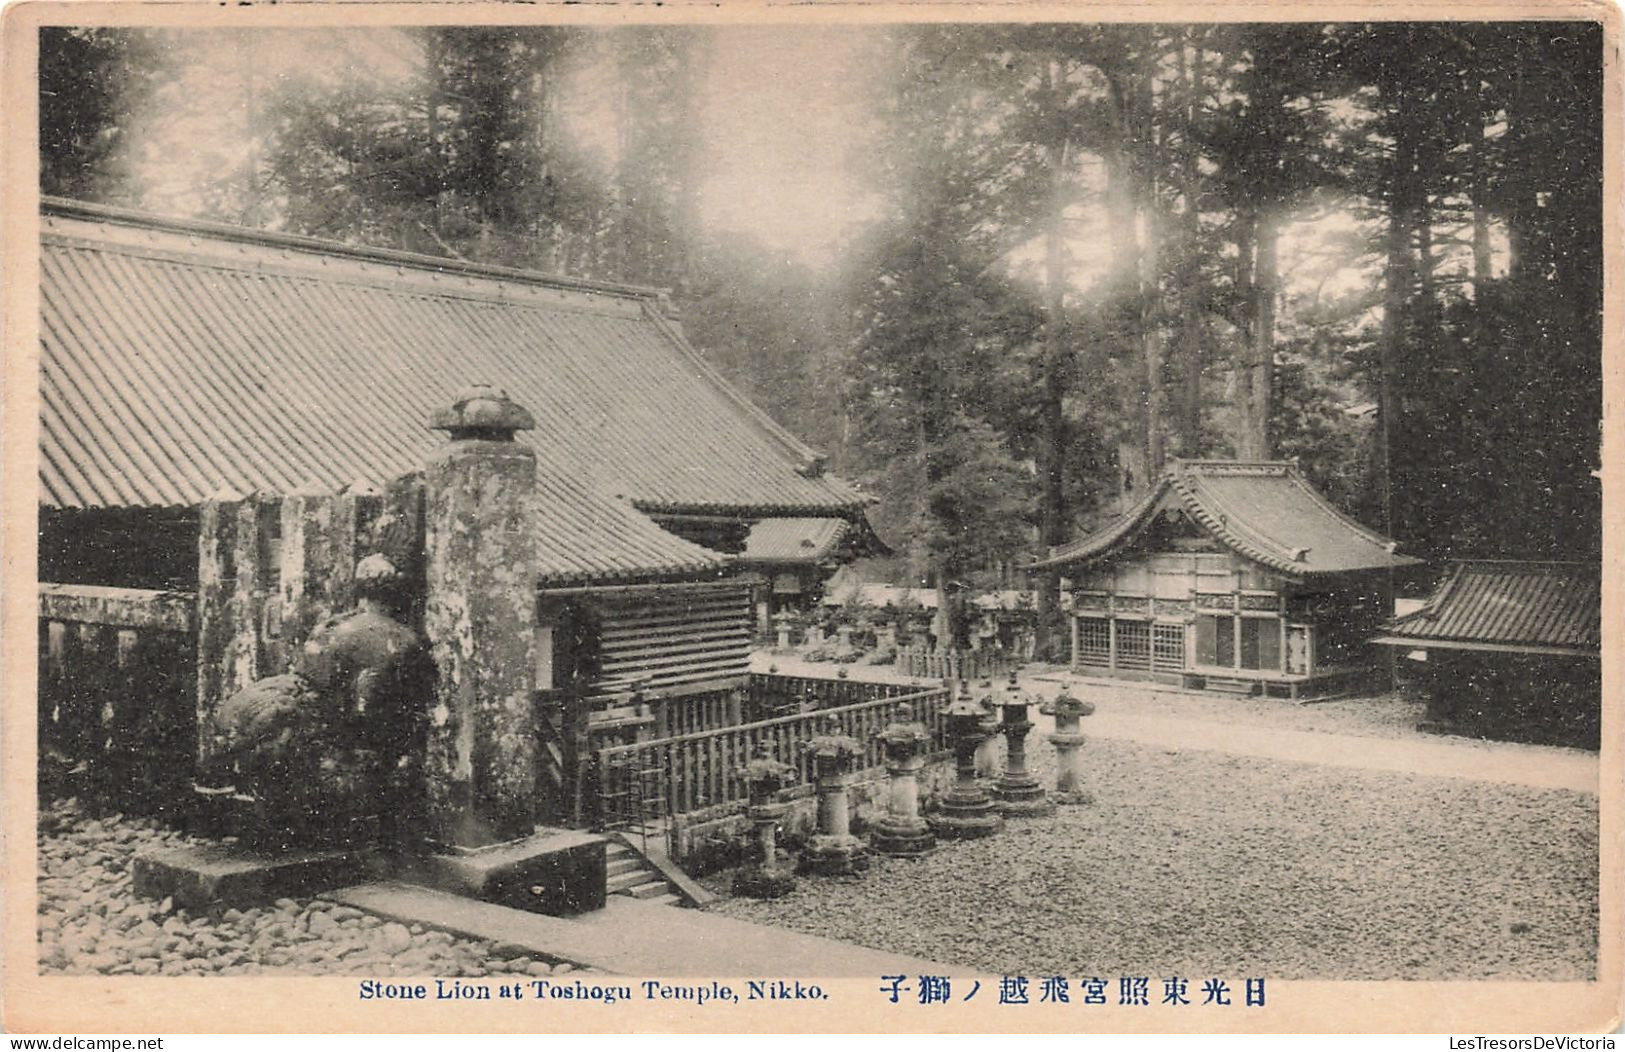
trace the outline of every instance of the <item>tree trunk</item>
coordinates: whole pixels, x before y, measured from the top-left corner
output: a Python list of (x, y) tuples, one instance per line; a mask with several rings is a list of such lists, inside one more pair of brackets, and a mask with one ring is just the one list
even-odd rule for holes
[[(1045, 238), (1047, 313), (1045, 322), (1041, 411), (1043, 434), (1041, 491), (1039, 513), (1040, 544), (1046, 549), (1063, 543), (1067, 538), (1067, 511), (1064, 486), (1066, 443), (1064, 414), (1065, 372), (1064, 321), (1065, 289), (1067, 280), (1064, 217), (1069, 143), (1064, 140), (1047, 148), (1052, 180), (1049, 218)], [(1038, 583), (1037, 608), (1037, 652), (1043, 657), (1049, 657), (1059, 610), (1059, 575), (1047, 572)]]
[(1143, 77), (1138, 110), (1139, 148), (1134, 168), (1137, 209), (1144, 235), (1144, 247), (1140, 257), (1138, 300), (1139, 304), (1138, 320), (1145, 371), (1146, 398), (1143, 442), (1145, 451), (1147, 485), (1160, 474), (1164, 459), (1163, 424), (1166, 398), (1163, 379), (1164, 351), (1161, 323), (1160, 203), (1156, 174), (1162, 168), (1162, 153), (1154, 118), (1157, 108), (1153, 78)]
[(1410, 482), (1401, 462), (1406, 450), (1401, 381), (1409, 348), (1410, 300), (1415, 282), (1415, 264), (1412, 253), (1412, 235), (1416, 228), (1415, 187), (1416, 142), (1413, 123), (1405, 119), (1404, 93), (1387, 105), (1402, 117), (1394, 122), (1395, 136), (1386, 194), (1389, 203), (1382, 321), (1377, 374), (1377, 431), (1373, 445), (1373, 478), (1382, 512), (1385, 533), (1402, 540), (1409, 532), (1405, 487)]
[(1231, 363), (1232, 383), (1230, 436), (1235, 457), (1244, 458), (1249, 454), (1245, 439), (1252, 432), (1251, 415), (1254, 402), (1252, 394), (1253, 379), (1252, 360), (1256, 320), (1254, 307), (1256, 303), (1254, 264), (1258, 225), (1258, 216), (1255, 210), (1245, 207), (1238, 210), (1235, 223), (1237, 252), (1233, 276), (1235, 299), (1240, 308), (1236, 313), (1238, 332), (1236, 336), (1237, 343)]
[(1273, 361), (1276, 299), (1278, 294), (1277, 251), (1280, 217), (1272, 210), (1266, 209), (1258, 218), (1255, 236), (1255, 256), (1252, 293), (1249, 376), (1247, 395), (1246, 429), (1238, 446), (1243, 459), (1268, 460), (1273, 454), (1270, 424), (1274, 371)]
[(1184, 201), (1181, 223), (1179, 278), (1180, 341), (1179, 360), (1181, 374), (1175, 414), (1181, 455), (1188, 458), (1201, 456), (1203, 344), (1203, 300), (1200, 279), (1200, 196), (1199, 150), (1194, 135), (1200, 118), (1204, 76), (1204, 54), (1199, 40), (1194, 46), (1187, 71), (1184, 45), (1177, 49), (1179, 81), (1185, 86), (1184, 135), (1180, 173), (1180, 193)]
[(1141, 248), (1135, 215), (1139, 202), (1132, 152), (1133, 124), (1130, 112), (1131, 100), (1120, 75), (1112, 73), (1107, 78), (1115, 114), (1113, 125), (1114, 141), (1105, 154), (1107, 180), (1106, 193), (1113, 271), (1108, 302), (1126, 318), (1130, 331), (1124, 344), (1125, 358), (1139, 360), (1127, 370), (1122, 398), (1129, 417), (1118, 443), (1118, 507), (1127, 508), (1147, 483), (1148, 461), (1145, 437), (1148, 393), (1144, 360), (1143, 320), (1139, 303), (1141, 272)]

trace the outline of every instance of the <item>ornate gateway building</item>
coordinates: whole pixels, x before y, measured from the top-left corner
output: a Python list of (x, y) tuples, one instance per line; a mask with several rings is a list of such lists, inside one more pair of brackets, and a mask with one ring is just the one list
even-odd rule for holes
[(1311, 487), (1291, 462), (1176, 461), (1140, 503), (1098, 531), (1053, 551), (1031, 568), (1064, 573), (1063, 594), (1070, 598), (1072, 666), (1081, 672), (1251, 694), (1260, 692), (1291, 697), (1337, 689), (1378, 669), (1367, 641), (1391, 614), (1394, 572), (1420, 561), (1397, 553), (1395, 543), (1343, 515)]

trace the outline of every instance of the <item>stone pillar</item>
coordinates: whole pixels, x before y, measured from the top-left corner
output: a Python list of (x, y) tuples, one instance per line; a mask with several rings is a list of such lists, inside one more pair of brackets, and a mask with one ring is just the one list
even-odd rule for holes
[(837, 628), (838, 646), (843, 652), (852, 649), (852, 640), (853, 630), (852, 626), (843, 624)]
[(426, 763), (429, 828), (435, 841), (445, 848), (475, 848), (532, 835), (536, 822), (537, 738), (531, 706), (534, 687), (537, 565), (529, 506), (535, 490), (535, 452), (514, 440), (515, 432), (535, 426), (531, 415), (494, 388), (478, 386), (464, 390), (450, 406), (435, 413), (430, 427), (450, 432), (451, 442), (431, 455), (424, 469), (427, 570), (425, 627), (438, 673), (428, 721)]
[(1095, 707), (1091, 702), (1072, 697), (1064, 689), (1054, 702), (1056, 728), (1047, 738), (1055, 746), (1057, 761), (1056, 785), (1052, 798), (1057, 805), (1085, 805), (1094, 803), (1093, 795), (1081, 786), (1081, 746), (1086, 740), (1079, 728), (1080, 718), (1092, 714)]
[(975, 766), (977, 777), (990, 780), (998, 778), (1001, 772), (998, 754), (998, 711), (992, 699), (993, 690), (991, 681), (985, 680), (978, 684), (976, 702), (982, 714), (983, 737), (976, 749)]
[(733, 880), (733, 893), (761, 899), (780, 898), (793, 889), (796, 880), (791, 870), (779, 857), (776, 845), (776, 827), (788, 811), (789, 805), (777, 798), (777, 794), (795, 778), (793, 768), (772, 758), (765, 744), (759, 744), (741, 775), (746, 784), (749, 798), (747, 814), (756, 830), (759, 854), (755, 863), (740, 870)]
[(935, 836), (919, 813), (918, 773), (925, 763), (925, 751), (931, 738), (924, 725), (915, 720), (912, 709), (905, 704), (899, 706), (899, 717), (878, 735), (884, 749), (886, 768), (890, 779), (887, 815), (877, 823), (870, 837), (870, 845), (876, 852), (897, 857), (920, 857), (935, 848)]
[(929, 826), (938, 837), (949, 839), (969, 839), (991, 835), (1002, 828), (1002, 821), (986, 792), (976, 780), (976, 748), (986, 737), (981, 709), (970, 697), (967, 689), (948, 710), (949, 731), (954, 743), (956, 762), (956, 785), (944, 797), (937, 812), (928, 819)]
[(791, 630), (793, 620), (787, 613), (781, 612), (773, 618), (777, 633), (777, 649), (781, 651), (788, 651), (792, 649)]
[(1005, 770), (992, 790), (995, 806), (1005, 816), (1032, 817), (1053, 814), (1054, 804), (1047, 800), (1045, 791), (1035, 778), (1027, 772), (1025, 760), (1025, 740), (1033, 725), (1028, 716), (1030, 701), (1019, 689), (1016, 674), (1012, 670), (1002, 706), (1003, 712), (1001, 727), (1007, 743)]
[(818, 834), (812, 837), (801, 859), (801, 870), (820, 875), (839, 875), (853, 873), (867, 868), (868, 861), (862, 843), (850, 833), (850, 804), (848, 793), (854, 763), (863, 753), (863, 745), (855, 739), (839, 733), (828, 733), (813, 739), (804, 746), (812, 755), (818, 800)]

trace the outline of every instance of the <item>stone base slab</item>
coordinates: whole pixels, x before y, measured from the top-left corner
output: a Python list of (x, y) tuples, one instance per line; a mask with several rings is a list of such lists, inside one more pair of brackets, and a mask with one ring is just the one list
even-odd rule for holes
[(912, 822), (892, 822), (884, 820), (876, 824), (870, 836), (870, 848), (876, 852), (892, 857), (920, 857), (935, 849), (936, 839), (926, 821), (916, 819)]
[(1058, 806), (1085, 806), (1092, 805), (1096, 802), (1093, 794), (1086, 790), (1079, 789), (1075, 790), (1056, 791), (1050, 794), (1049, 799)]
[(757, 865), (739, 871), (733, 880), (732, 891), (736, 895), (759, 899), (776, 899), (788, 894), (794, 889), (796, 881), (794, 874), (788, 867), (765, 867)]
[(942, 839), (974, 839), (994, 835), (1003, 828), (1003, 819), (989, 808), (985, 814), (935, 814), (928, 819), (930, 827), (936, 836)]
[(475, 849), (453, 849), (429, 856), (422, 876), (425, 884), (450, 892), (535, 913), (562, 916), (603, 909), (606, 899), (606, 838), (577, 831), (543, 831), (527, 837)]
[(870, 861), (862, 842), (852, 835), (840, 836), (817, 835), (811, 839), (802, 854), (798, 868), (801, 872), (824, 876), (853, 874), (867, 870)]
[(993, 805), (1001, 814), (1012, 817), (1037, 817), (1052, 814), (1055, 806), (1048, 800), (1044, 789), (1033, 777), (1025, 776), (1012, 778), (1007, 776), (999, 781), (991, 790)]
[(359, 854), (340, 851), (308, 852), (264, 852), (226, 845), (184, 846), (136, 854), (131, 867), (133, 893), (138, 897), (152, 899), (174, 898), (175, 903), (196, 910), (214, 905), (244, 908), (283, 898), (312, 895), (362, 879), (366, 868)]

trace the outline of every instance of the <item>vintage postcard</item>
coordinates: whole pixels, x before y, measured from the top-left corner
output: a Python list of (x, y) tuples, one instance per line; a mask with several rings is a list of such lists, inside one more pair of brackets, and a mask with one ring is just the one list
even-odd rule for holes
[(265, 5), (19, 2), (5, 9), (4, 1024), (9, 1032), (1347, 1032), (1608, 1034), (1622, 1001), (1620, 574), (1620, 484), (1621, 16), (1614, 5)]

